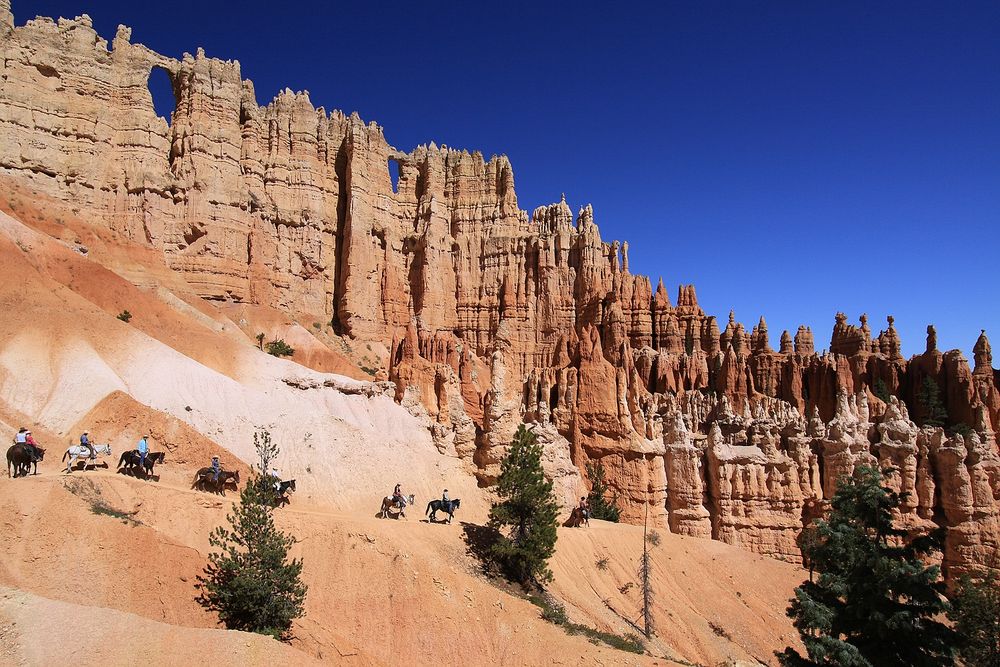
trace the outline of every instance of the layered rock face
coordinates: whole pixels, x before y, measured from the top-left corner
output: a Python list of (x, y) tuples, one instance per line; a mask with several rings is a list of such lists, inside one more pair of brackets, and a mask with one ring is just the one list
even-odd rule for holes
[[(817, 354), (813, 331), (783, 332), (776, 352), (764, 318), (749, 330), (730, 313), (724, 328), (699, 306), (694, 286), (680, 286), (674, 304), (663, 285), (629, 272), (627, 244), (603, 241), (589, 205), (574, 214), (565, 200), (528, 213), (519, 209), (509, 160), (430, 145), (405, 153), (389, 145), (380, 126), (313, 106), (307, 93), (282, 92), (264, 107), (237, 62), (208, 58), (202, 50), (175, 60), (130, 42), (130, 30), (121, 26), (110, 45), (95, 32), (89, 19), (36, 19), (16, 28), (8, 0), (0, 2), (0, 174), (26, 182), (119, 233), (154, 247), (205, 298), (275, 306), (304, 321), (332, 321), (345, 336), (381, 345), (398, 400), (425, 417), (440, 449), (463, 459), (485, 485), (495, 479), (505, 447), (519, 423), (528, 422), (545, 444), (546, 466), (567, 502), (586, 491), (585, 464), (601, 462), (629, 520), (640, 521), (646, 512), (670, 531), (717, 539), (788, 559), (798, 559), (797, 535), (833, 492), (837, 479), (864, 461), (893, 462), (912, 503), (900, 517), (918, 532), (939, 524), (949, 530), (945, 564), (950, 572), (992, 567), (999, 538), (996, 432), (1000, 427), (1000, 381), (984, 331), (975, 345), (973, 369), (959, 351), (939, 352), (931, 330), (926, 353), (906, 361), (891, 317), (875, 336), (863, 314), (857, 326), (838, 313), (827, 353)], [(927, 414), (918, 394), (927, 377), (937, 382), (952, 433), (918, 426)], [(169, 120), (156, 117), (148, 84), (152, 69), (164, 70), (172, 82), (176, 107)], [(398, 164), (398, 182), (390, 177), (389, 162)]]

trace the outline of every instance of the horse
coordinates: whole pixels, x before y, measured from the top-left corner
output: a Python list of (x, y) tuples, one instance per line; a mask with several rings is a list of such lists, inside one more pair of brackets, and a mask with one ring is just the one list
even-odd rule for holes
[(130, 474), (135, 475), (141, 470), (143, 470), (147, 478), (152, 477), (155, 463), (163, 463), (165, 459), (165, 452), (148, 452), (144, 464), (141, 464), (141, 456), (137, 450), (124, 451), (119, 459), (118, 469)]
[(204, 484), (211, 484), (221, 495), (225, 496), (225, 489), (226, 485), (231, 484), (238, 486), (240, 481), (239, 470), (231, 471), (221, 470), (218, 478), (218, 482), (213, 481), (214, 473), (212, 467), (205, 467), (198, 470), (195, 475), (191, 489), (196, 488), (204, 492)]
[(584, 525), (589, 526), (590, 511), (582, 509), (582, 508), (578, 506), (573, 509), (569, 518), (564, 525), (571, 527), (580, 527)]
[(290, 499), (287, 495), (289, 491), (294, 492), (296, 489), (295, 481), (293, 478), (292, 480), (282, 481), (278, 483), (276, 499), (277, 505), (286, 505), (290, 503)]
[(37, 475), (37, 463), (44, 458), (45, 450), (36, 446), (38, 454), (38, 460), (34, 459), (28, 452), (22, 444), (14, 444), (7, 451), (8, 473), (10, 477), (26, 476), (33, 463), (34, 467), (34, 474)]
[(405, 506), (414, 504), (415, 495), (411, 494), (402, 498), (399, 503), (393, 496), (384, 496), (382, 503), (381, 508), (377, 516), (380, 518), (388, 518), (390, 514), (389, 510), (395, 507), (399, 510), (397, 518), (401, 517), (405, 518)]
[(454, 511), (460, 507), (460, 499), (458, 498), (448, 501), (436, 499), (429, 502), (424, 516), (431, 515), (429, 516), (431, 523), (436, 522), (436, 511), (444, 511), (450, 515), (446, 523), (451, 523), (453, 519)]
[(94, 444), (87, 446), (82, 445), (76, 446), (70, 446), (66, 451), (61, 459), (65, 462), (68, 456), (70, 461), (67, 463), (66, 472), (71, 473), (72, 467), (78, 459), (84, 459), (84, 470), (88, 467), (87, 459), (94, 459), (98, 454), (111, 456), (112, 452), (110, 444)]

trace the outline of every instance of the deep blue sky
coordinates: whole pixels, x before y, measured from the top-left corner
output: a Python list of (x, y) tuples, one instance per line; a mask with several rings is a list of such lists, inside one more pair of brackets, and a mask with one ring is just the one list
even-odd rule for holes
[(209, 2), (138, 3), (132, 0), (13, 0), (18, 25), (35, 14), (73, 16), (86, 12), (109, 40), (119, 22), (133, 27), (133, 39), (174, 58), (203, 46), (210, 56), (239, 60), (263, 105), (282, 88), (309, 89), (314, 105), (353, 111), (382, 125), (390, 143), (405, 151), (428, 141), (511, 156), (522, 209), (556, 201), (563, 191), (574, 210), (590, 202), (605, 239), (629, 240), (632, 271), (663, 277), (675, 300), (677, 283), (695, 283), (702, 305), (724, 322), (731, 307), (748, 328), (765, 314), (775, 348), (782, 329), (811, 324), (820, 349), (827, 346), (836, 310), (855, 318), (866, 311), (876, 332), (893, 313), (907, 354), (923, 351), (926, 323), (936, 323), (941, 349), (960, 347), (968, 357), (981, 327), (1000, 340), (1000, 2), (678, 2), (620, 7), (610, 3), (539, 3)]

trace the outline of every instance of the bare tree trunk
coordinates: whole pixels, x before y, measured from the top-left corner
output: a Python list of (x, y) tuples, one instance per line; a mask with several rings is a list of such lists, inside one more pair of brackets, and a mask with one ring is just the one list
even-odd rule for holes
[(647, 502), (644, 520), (643, 545), (643, 553), (639, 573), (643, 596), (643, 619), (644, 633), (647, 639), (651, 638), (653, 633), (652, 614), (652, 603), (653, 593), (651, 585), (651, 564), (649, 550), (649, 544), (647, 540), (648, 510), (648, 504)]

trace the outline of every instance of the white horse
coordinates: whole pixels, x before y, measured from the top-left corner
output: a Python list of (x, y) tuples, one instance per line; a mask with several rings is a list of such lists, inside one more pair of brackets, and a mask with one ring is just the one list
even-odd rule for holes
[(408, 505), (413, 505), (415, 501), (415, 497), (412, 493), (411, 495), (402, 497), (398, 503), (393, 496), (388, 496), (384, 497), (378, 516), (380, 518), (388, 518), (390, 514), (389, 510), (394, 507), (398, 509), (398, 517), (405, 517), (405, 507)]
[(88, 446), (79, 445), (71, 446), (67, 449), (61, 460), (66, 461), (69, 456), (69, 462), (67, 463), (66, 472), (71, 473), (72, 467), (78, 459), (83, 459), (85, 463), (84, 470), (87, 466), (87, 461), (91, 456), (91, 447), (95, 458), (98, 454), (111, 456), (112, 452), (110, 444), (96, 444)]

